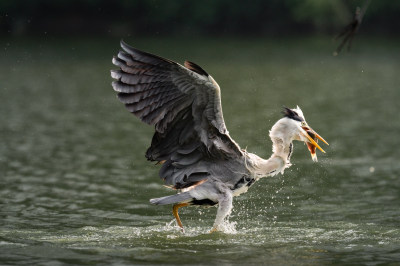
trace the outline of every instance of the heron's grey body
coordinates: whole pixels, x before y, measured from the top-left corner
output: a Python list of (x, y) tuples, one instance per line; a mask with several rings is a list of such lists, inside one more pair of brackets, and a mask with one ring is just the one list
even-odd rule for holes
[[(278, 121), (270, 131), (270, 136), (273, 142), (273, 155), (267, 161), (240, 148), (238, 144), (231, 139), (225, 125), (222, 112), (220, 93), (220, 88), (213, 78), (200, 67), (193, 63), (186, 61), (183, 66), (169, 60), (133, 48), (121, 41), (122, 50), (113, 59), (113, 63), (121, 69), (112, 71), (112, 77), (117, 80), (112, 83), (114, 90), (118, 92), (118, 97), (125, 105), (129, 111), (146, 123), (155, 126), (155, 131), (150, 148), (145, 152), (148, 160), (159, 162), (163, 164), (159, 173), (161, 179), (169, 186), (178, 190), (178, 194), (149, 200), (154, 204), (166, 204), (203, 205), (210, 206), (218, 204), (217, 216), (214, 225), (215, 230), (231, 210), (233, 197), (247, 191), (250, 186), (261, 177), (277, 174), (290, 166), (289, 160), (293, 149), (292, 140), (299, 139), (296, 119), (285, 117)], [(176, 216), (179, 224), (179, 218), (176, 210)], [(302, 114), (299, 108), (296, 112)]]

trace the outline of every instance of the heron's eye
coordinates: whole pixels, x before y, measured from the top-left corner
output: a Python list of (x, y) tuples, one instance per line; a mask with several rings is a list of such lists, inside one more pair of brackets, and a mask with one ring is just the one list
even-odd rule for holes
[(302, 121), (301, 123), (301, 127), (302, 125), (303, 127), (307, 126), (307, 125), (305, 121)]

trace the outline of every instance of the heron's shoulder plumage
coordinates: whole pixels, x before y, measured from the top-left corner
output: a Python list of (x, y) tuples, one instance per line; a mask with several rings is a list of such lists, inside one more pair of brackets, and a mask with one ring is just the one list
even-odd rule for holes
[(119, 67), (119, 70), (112, 70), (111, 75), (116, 80), (111, 84), (118, 93), (119, 100), (124, 103), (127, 109), (144, 122), (155, 127), (155, 132), (151, 145), (146, 154), (147, 159), (155, 161), (165, 162), (160, 172), (160, 176), (167, 184), (176, 188), (180, 188), (192, 185), (207, 178), (208, 173), (203, 161), (207, 161), (229, 157), (233, 158), (243, 156), (240, 148), (230, 137), (224, 122), (221, 104), (221, 95), (219, 86), (207, 72), (195, 63), (185, 61), (184, 66), (167, 59), (141, 51), (128, 45), (122, 41), (121, 45), (122, 49), (113, 59), (113, 64)]
[(201, 68), (201, 67), (194, 63), (189, 61), (185, 61), (184, 64), (184, 66), (188, 69), (197, 73), (204, 76), (209, 76), (207, 72)]

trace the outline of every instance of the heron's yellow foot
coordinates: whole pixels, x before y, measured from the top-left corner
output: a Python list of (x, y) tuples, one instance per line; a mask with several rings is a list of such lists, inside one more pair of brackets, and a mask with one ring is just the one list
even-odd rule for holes
[(182, 207), (190, 205), (187, 203), (178, 203), (180, 204), (175, 204), (173, 207), (173, 214), (176, 219), (177, 222), (179, 227), (180, 227), (182, 232), (184, 232), (184, 230), (183, 225), (181, 221), (178, 213), (178, 209)]
[(213, 227), (210, 231), (209, 233), (217, 232), (218, 231), (217, 227)]

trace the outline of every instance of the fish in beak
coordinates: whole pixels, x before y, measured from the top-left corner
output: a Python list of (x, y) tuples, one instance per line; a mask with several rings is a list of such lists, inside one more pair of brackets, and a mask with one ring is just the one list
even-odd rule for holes
[(323, 138), (307, 125), (305, 125), (301, 127), (303, 131), (301, 132), (303, 136), (308, 140), (305, 142), (309, 150), (313, 161), (316, 162), (317, 162), (316, 148), (317, 148), (324, 153), (326, 152), (318, 145), (318, 140), (320, 140), (326, 144), (329, 145)]

